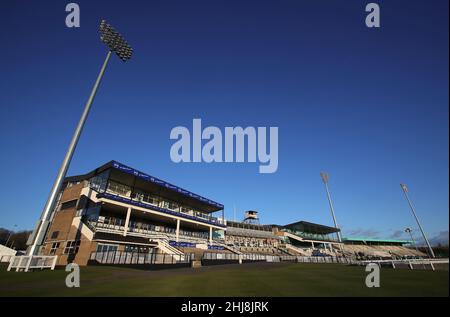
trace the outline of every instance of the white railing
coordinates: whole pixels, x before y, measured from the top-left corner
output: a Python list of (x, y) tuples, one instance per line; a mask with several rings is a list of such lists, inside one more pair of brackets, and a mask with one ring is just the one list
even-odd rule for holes
[(292, 262), (303, 263), (328, 263), (351, 264), (355, 264), (359, 262), (354, 259), (349, 258), (337, 257), (325, 256), (327, 257), (317, 256), (299, 256), (281, 255), (283, 256), (275, 255), (249, 254), (240, 254), (204, 253), (202, 260), (232, 260), (241, 262), (248, 260), (254, 261), (277, 262), (288, 261)]
[(386, 266), (386, 265), (395, 269), (395, 268), (407, 265), (411, 270), (418, 269), (424, 269), (427, 267), (431, 268), (434, 272), (435, 268), (434, 265), (444, 264), (449, 265), (449, 259), (433, 259), (429, 258), (427, 259), (410, 259), (388, 260), (369, 260), (359, 261), (357, 265), (366, 265), (370, 263), (375, 263), (381, 266)]
[[(135, 236), (147, 238), (151, 238), (155, 239), (163, 237), (172, 240), (176, 240), (176, 232), (167, 232), (163, 230), (160, 231), (144, 229), (128, 228), (127, 235), (131, 236)], [(98, 232), (103, 232), (119, 234), (123, 235), (124, 231), (124, 226), (117, 226), (88, 220), (87, 222), (90, 228)], [(208, 243), (208, 236), (203, 237), (192, 235), (187, 235), (187, 231), (180, 231), (179, 236), (183, 241), (197, 243)]]
[(0, 263), (9, 263), (11, 259), (14, 255), (0, 255)]
[(16, 269), (17, 272), (23, 270), (26, 272), (32, 269), (43, 269), (48, 268), (54, 271), (57, 261), (57, 256), (13, 256), (10, 260), (9, 265), (7, 270)]

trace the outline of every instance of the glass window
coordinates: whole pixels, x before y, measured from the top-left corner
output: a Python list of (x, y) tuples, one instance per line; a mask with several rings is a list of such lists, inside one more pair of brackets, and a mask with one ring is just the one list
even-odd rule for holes
[(59, 248), (60, 244), (59, 242), (55, 242), (54, 244), (53, 242), (50, 250), (50, 255), (55, 255), (58, 248)]
[(78, 252), (81, 241), (79, 240), (70, 240), (72, 241), (67, 241), (64, 250), (64, 254), (75, 254)]
[(73, 200), (67, 201), (61, 204), (60, 210), (66, 210), (71, 209), (76, 207), (77, 203), (77, 199)]
[(118, 246), (117, 245), (99, 244), (97, 246), (97, 252), (113, 252), (118, 250)]
[(107, 192), (111, 192), (110, 193), (128, 197), (130, 197), (131, 193), (131, 187), (126, 185), (121, 184), (114, 181), (109, 181), (108, 184), (107, 188)]

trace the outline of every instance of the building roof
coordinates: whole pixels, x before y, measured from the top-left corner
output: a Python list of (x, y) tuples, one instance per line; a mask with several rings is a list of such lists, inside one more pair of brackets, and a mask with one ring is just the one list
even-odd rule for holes
[(408, 240), (392, 239), (385, 239), (370, 237), (347, 237), (342, 239), (345, 242), (372, 242), (385, 243), (389, 243), (408, 244), (412, 242)]
[(294, 223), (293, 223), (282, 226), (282, 228), (308, 233), (319, 234), (329, 234), (334, 233), (340, 231), (340, 229), (323, 225), (318, 224), (304, 221), (299, 221)]
[(103, 165), (87, 174), (68, 177), (64, 181), (78, 181), (87, 179), (104, 171), (110, 168), (117, 170), (123, 173), (131, 175), (141, 180), (146, 183), (158, 188), (158, 193), (163, 197), (179, 202), (184, 203), (205, 212), (214, 212), (223, 209), (223, 205), (219, 203), (192, 192), (150, 175), (113, 160)]

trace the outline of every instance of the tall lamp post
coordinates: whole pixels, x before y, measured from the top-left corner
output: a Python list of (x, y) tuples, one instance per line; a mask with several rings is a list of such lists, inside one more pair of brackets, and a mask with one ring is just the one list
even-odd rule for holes
[[(329, 193), (328, 185), (329, 177), (327, 173), (323, 172), (320, 173), (322, 179), (325, 186), (326, 191), (329, 204), (332, 216), (334, 223), (336, 229), (339, 229), (339, 227), (336, 220), (333, 204), (331, 198), (330, 191)], [(342, 239), (340, 231), (341, 230), (337, 231), (337, 235), (339, 243), (342, 243)]]
[(416, 250), (418, 251), (418, 247), (412, 234), (412, 229), (408, 228), (407, 229), (406, 227), (405, 232), (409, 234), (412, 242)]
[(400, 184), (410, 208), (417, 223), (424, 239), (428, 247), (430, 255), (433, 258), (435, 258), (435, 255), (433, 250), (428, 240), (424, 231), (418, 218), (416, 214), (415, 209), (410, 200), (408, 194), (408, 189), (406, 185), (404, 184)]
[(14, 230), (10, 231), (8, 237), (6, 241), (5, 246), (8, 247), (8, 243), (13, 233), (15, 233), (17, 226), (17, 224), (14, 225)]
[(31, 238), (32, 242), (27, 254), (30, 255), (30, 261), (28, 261), (27, 270), (28, 270), (32, 257), (37, 251), (37, 246), (42, 243), (52, 210), (54, 210), (58, 195), (60, 191), (74, 152), (91, 107), (93, 101), (112, 53), (113, 51), (124, 62), (131, 58), (133, 50), (128, 44), (122, 36), (102, 19), (99, 29), (101, 41), (108, 47), (108, 52), (102, 66), (89, 97), (85, 105), (84, 110), (74, 133), (70, 144), (58, 173), (39, 221), (35, 228), (35, 232)]

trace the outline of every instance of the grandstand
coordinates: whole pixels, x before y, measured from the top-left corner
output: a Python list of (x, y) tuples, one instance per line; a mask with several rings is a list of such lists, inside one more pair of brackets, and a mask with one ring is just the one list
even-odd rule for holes
[(58, 256), (57, 265), (63, 265), (73, 262), (83, 266), (90, 263), (139, 264), (200, 264), (203, 259), (230, 259), (242, 261), (265, 260), (269, 261), (294, 260), (300, 257), (370, 259), (395, 259), (409, 257), (425, 257), (425, 253), (405, 247), (409, 241), (362, 238), (348, 238), (340, 242), (335, 238), (340, 229), (305, 221), (299, 221), (285, 225), (260, 225), (258, 211), (251, 210), (246, 212), (242, 222), (225, 220), (223, 205), (177, 186), (124, 165), (114, 160), (86, 174), (66, 178), (50, 222), (44, 224), (47, 232), (41, 240), (40, 256)]
[(305, 221), (297, 222), (282, 226), (277, 226), (276, 229), (277, 233), (282, 237), (285, 243), (284, 246), (291, 254), (306, 256), (341, 256), (342, 254), (339, 247), (340, 243), (334, 236), (340, 230), (336, 228)]
[(372, 258), (393, 259), (397, 259), (415, 257), (426, 257), (426, 254), (418, 250), (407, 247), (405, 246), (412, 243), (406, 240), (384, 239), (380, 239), (368, 237), (352, 237), (350, 238), (344, 238), (345, 251), (357, 258), (368, 259)]
[(253, 223), (249, 223), (245, 221), (239, 222), (227, 221), (227, 228), (225, 234), (225, 244), (243, 253), (273, 255), (281, 255), (290, 254), (279, 248), (281, 242), (281, 237), (277, 235), (273, 232), (273, 226), (269, 225), (262, 225)]

